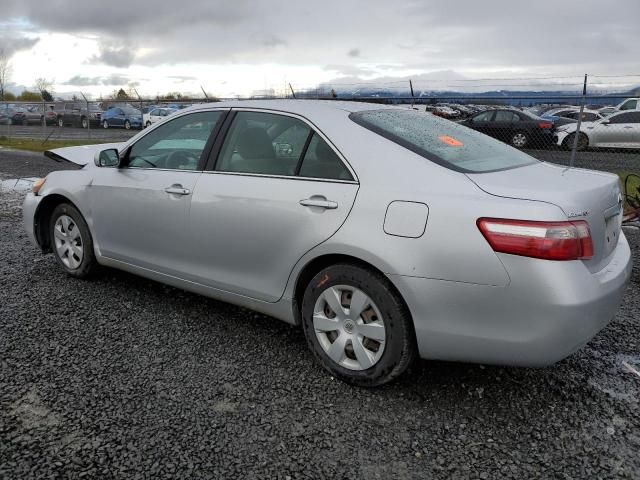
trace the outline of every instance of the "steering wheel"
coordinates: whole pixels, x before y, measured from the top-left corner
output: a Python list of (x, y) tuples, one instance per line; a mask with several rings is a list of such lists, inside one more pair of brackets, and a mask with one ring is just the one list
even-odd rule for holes
[(192, 154), (184, 150), (175, 150), (170, 153), (167, 157), (165, 161), (165, 168), (173, 169), (177, 169), (181, 165), (188, 164), (192, 162), (197, 163), (198, 159)]

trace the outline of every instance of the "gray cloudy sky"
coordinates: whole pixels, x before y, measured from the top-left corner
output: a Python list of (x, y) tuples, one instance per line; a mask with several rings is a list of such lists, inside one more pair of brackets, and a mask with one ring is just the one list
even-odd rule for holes
[(145, 93), (170, 90), (195, 91), (201, 85), (219, 94), (246, 94), (264, 88), (283, 88), (285, 80), (303, 88), (334, 79), (343, 81), (411, 76), (423, 82), (449, 80), (452, 87), (459, 78), (564, 76), (588, 73), (605, 75), (640, 74), (638, 59), (640, 0), (576, 0), (521, 2), (514, 0), (482, 0), (308, 1), (190, 0), (174, 1), (152, 0), (98, 2), (70, 0), (3, 0), (3, 18), (0, 22), (0, 47), (14, 55), (14, 82), (29, 86), (38, 75), (54, 79), (57, 90), (85, 89), (93, 93), (110, 92), (116, 86), (134, 84)]

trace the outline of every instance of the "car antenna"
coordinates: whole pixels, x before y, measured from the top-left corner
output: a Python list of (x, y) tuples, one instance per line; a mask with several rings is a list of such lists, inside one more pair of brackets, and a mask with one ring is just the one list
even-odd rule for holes
[(584, 79), (582, 97), (576, 129), (574, 136), (570, 159), (569, 166), (565, 169), (563, 173), (572, 168), (574, 164), (575, 160), (576, 152), (577, 148), (578, 138), (580, 134), (580, 129), (582, 121), (583, 111), (584, 113), (584, 107), (586, 100), (587, 79), (587, 75), (585, 72)]
[(413, 111), (414, 103), (414, 91), (412, 81), (413, 80), (409, 79), (410, 90), (412, 99), (411, 108)]

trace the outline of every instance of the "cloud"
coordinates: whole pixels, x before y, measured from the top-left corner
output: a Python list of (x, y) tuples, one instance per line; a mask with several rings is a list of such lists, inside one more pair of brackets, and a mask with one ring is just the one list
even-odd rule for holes
[[(636, 26), (640, 13), (640, 0), (617, 0), (615, 8), (603, 0), (567, 0), (560, 2), (541, 1), (528, 4), (524, 12), (514, 12), (514, 3), (503, 0), (458, 0), (453, 7), (450, 0), (417, 1), (413, 0), (352, 2), (325, 0), (321, 5), (310, 2), (229, 0), (192, 0), (179, 3), (162, 0), (139, 0), (130, 8), (122, 2), (97, 2), (70, 0), (3, 0), (3, 19), (26, 19), (32, 36), (49, 32), (63, 32), (85, 38), (99, 38), (99, 52), (89, 60), (93, 63), (115, 67), (175, 65), (249, 65), (253, 67), (252, 75), (262, 80), (261, 65), (282, 65), (283, 76), (288, 75), (287, 69), (302, 66), (343, 66), (337, 71), (339, 76), (380, 74), (381, 67), (361, 66), (363, 52), (371, 65), (392, 65), (382, 74), (396, 77), (409, 75), (409, 71), (422, 72), (450, 70), (483, 77), (488, 72), (508, 72), (522, 76), (592, 73), (608, 74), (638, 73), (636, 47), (640, 42), (640, 29)], [(9, 41), (14, 35), (4, 33)]]
[(3, 50), (6, 55), (10, 57), (18, 51), (29, 50), (39, 42), (40, 38), (38, 37), (27, 37), (27, 36), (0, 34), (0, 50)]
[(135, 86), (139, 83), (135, 81), (132, 82), (128, 76), (116, 74), (113, 74), (105, 77), (95, 76), (93, 77), (77, 75), (72, 77), (61, 85), (80, 86), (119, 86), (126, 85)]
[(119, 68), (125, 68), (131, 65), (135, 57), (135, 53), (133, 49), (130, 45), (119, 45), (111, 43), (100, 43), (99, 48), (99, 54), (94, 56), (89, 59), (88, 63), (98, 63)]

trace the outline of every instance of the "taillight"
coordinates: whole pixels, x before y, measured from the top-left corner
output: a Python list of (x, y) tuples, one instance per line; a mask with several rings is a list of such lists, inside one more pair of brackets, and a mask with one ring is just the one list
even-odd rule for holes
[(549, 129), (553, 128), (553, 123), (544, 122), (541, 122), (537, 124), (540, 129)]
[(478, 227), (494, 251), (504, 253), (542, 259), (563, 261), (568, 260), (589, 259), (593, 257), (593, 246), (588, 224), (584, 221), (566, 222), (545, 222), (486, 218), (482, 218), (477, 221)]

